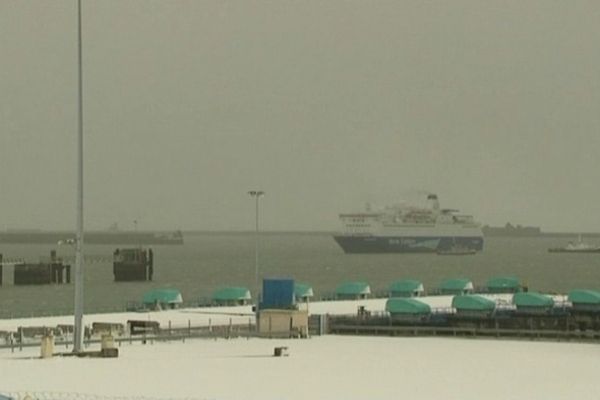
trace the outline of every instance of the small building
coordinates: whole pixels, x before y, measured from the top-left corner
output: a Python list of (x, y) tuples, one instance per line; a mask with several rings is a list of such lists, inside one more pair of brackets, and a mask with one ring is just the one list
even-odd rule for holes
[(371, 293), (370, 287), (368, 283), (364, 282), (347, 282), (342, 284), (337, 287), (335, 293), (336, 299), (341, 300), (350, 300), (365, 299), (369, 297)]
[(513, 304), (516, 306), (517, 312), (530, 313), (535, 313), (537, 314), (550, 312), (554, 306), (554, 301), (551, 296), (533, 292), (522, 292), (513, 294)]
[(390, 286), (389, 293), (390, 297), (416, 297), (421, 296), (424, 292), (424, 286), (420, 281), (411, 279), (406, 279), (393, 282)]
[(386, 303), (385, 309), (390, 315), (392, 319), (408, 321), (420, 320), (428, 317), (431, 313), (431, 307), (427, 304), (418, 300), (410, 298), (389, 298)]
[(474, 289), (473, 283), (469, 279), (461, 278), (455, 279), (449, 279), (442, 282), (439, 288), (440, 293), (444, 295), (464, 295), (473, 293)]
[(487, 291), (490, 293), (514, 293), (522, 291), (522, 286), (520, 283), (518, 278), (510, 276), (506, 277), (495, 277), (488, 280), (486, 284)]
[(154, 289), (144, 294), (142, 302), (145, 308), (149, 308), (155, 310), (170, 309), (174, 309), (179, 307), (183, 303), (183, 299), (181, 294), (178, 290), (174, 289)]
[(282, 338), (299, 337), (304, 338), (308, 337), (308, 312), (304, 310), (278, 309), (267, 309), (259, 311), (257, 317), (258, 331), (260, 336), (272, 338)]
[(456, 311), (457, 314), (465, 316), (471, 316), (482, 317), (491, 315), (495, 311), (496, 305), (495, 301), (489, 299), (479, 295), (468, 294), (464, 295), (458, 295), (453, 297), (452, 302), (452, 306)]
[(132, 248), (130, 249), (116, 249), (113, 254), (113, 272), (115, 281), (152, 281), (153, 275), (153, 253), (152, 249)]
[(572, 304), (573, 309), (579, 311), (583, 311), (600, 312), (600, 291), (589, 290), (579, 289), (578, 290), (574, 290), (569, 293), (568, 299)]
[(270, 278), (268, 279), (263, 279), (263, 286), (262, 297), (259, 308), (262, 309), (290, 309), (295, 307), (294, 279)]
[(248, 288), (240, 287), (225, 287), (217, 290), (213, 293), (212, 300), (216, 305), (223, 306), (232, 306), (247, 305), (251, 300), (251, 294)]
[(294, 293), (296, 301), (297, 302), (308, 302), (314, 295), (313, 288), (308, 284), (299, 283), (295, 283), (294, 286)]

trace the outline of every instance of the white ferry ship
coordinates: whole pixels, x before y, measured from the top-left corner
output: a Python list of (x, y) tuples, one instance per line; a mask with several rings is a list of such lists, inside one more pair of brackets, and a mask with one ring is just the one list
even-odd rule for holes
[(429, 252), (433, 253), (448, 250), (457, 245), (463, 248), (479, 251), (483, 249), (483, 234), (480, 224), (474, 220), (473, 216), (458, 214), (458, 210), (450, 209), (440, 209), (437, 195), (429, 194), (427, 198), (428, 208), (399, 205), (389, 206), (380, 211), (372, 211), (368, 206), (365, 212), (340, 214), (340, 219), (344, 228), (344, 232), (333, 237), (346, 253), (399, 253), (412, 252), (416, 253)]

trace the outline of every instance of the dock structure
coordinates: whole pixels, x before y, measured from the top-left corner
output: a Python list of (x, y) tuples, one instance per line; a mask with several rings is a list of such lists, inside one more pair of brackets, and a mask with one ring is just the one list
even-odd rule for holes
[(7, 261), (5, 263), (0, 253), (0, 285), (6, 286), (13, 285), (32, 285), (55, 284), (68, 284), (71, 280), (71, 266), (64, 263), (61, 259), (56, 256), (56, 251), (52, 250), (49, 261), (41, 261), (38, 263), (28, 263), (22, 260), (18, 260), (14, 262)]
[(366, 313), (359, 309), (355, 315), (320, 315), (327, 320), (320, 324), (326, 327), (326, 333), (358, 335), (415, 336), (458, 336), (475, 337), (518, 338), (537, 340), (568, 340), (600, 342), (600, 293), (589, 294), (576, 291), (571, 296), (578, 306), (573, 306), (568, 302), (555, 301), (549, 296), (537, 293), (515, 293), (509, 305), (504, 299), (495, 299), (481, 295), (458, 295), (453, 297), (451, 307), (443, 308), (431, 308), (428, 304), (414, 298), (388, 298), (384, 312)]
[(113, 272), (115, 281), (152, 281), (154, 272), (153, 257), (153, 253), (152, 249), (132, 248), (128, 249), (116, 249), (113, 254)]

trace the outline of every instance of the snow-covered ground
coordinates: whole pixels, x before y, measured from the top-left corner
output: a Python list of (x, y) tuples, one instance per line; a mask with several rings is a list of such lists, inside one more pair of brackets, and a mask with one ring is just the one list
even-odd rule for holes
[[(378, 399), (391, 398), (441, 399), (597, 399), (600, 392), (600, 381), (596, 378), (600, 365), (600, 346), (587, 344), (492, 340), (436, 338), (351, 337), (330, 335), (305, 340), (236, 339), (232, 340), (189, 340), (184, 344), (180, 342), (122, 345), (118, 359), (88, 359), (70, 358), (36, 359), (40, 349), (27, 349), (22, 352), (0, 351), (0, 391), (38, 391), (71, 392), (110, 396), (144, 396), (158, 398), (192, 397), (199, 399)], [(290, 357), (272, 357), (274, 346), (289, 346)]]

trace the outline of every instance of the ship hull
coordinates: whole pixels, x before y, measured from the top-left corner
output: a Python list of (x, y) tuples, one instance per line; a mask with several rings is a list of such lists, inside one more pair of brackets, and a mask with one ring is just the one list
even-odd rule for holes
[(392, 237), (362, 236), (348, 236), (341, 235), (333, 237), (345, 253), (436, 253), (440, 251), (446, 251), (450, 249), (454, 246), (459, 246), (466, 249), (477, 251), (483, 251), (483, 237), (478, 236), (460, 237), (441, 237), (437, 236), (419, 237), (404, 236)]

